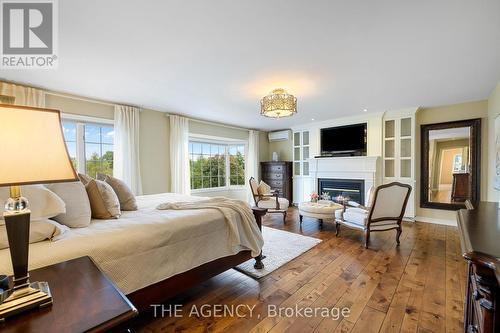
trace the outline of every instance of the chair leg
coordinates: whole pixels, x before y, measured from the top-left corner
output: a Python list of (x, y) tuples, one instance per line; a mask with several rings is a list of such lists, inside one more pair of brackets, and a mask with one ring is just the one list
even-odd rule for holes
[(303, 215), (299, 215), (299, 221), (301, 225), (303, 221)]
[(321, 229), (323, 226), (323, 219), (319, 219), (319, 224)]
[(336, 237), (338, 237), (340, 233), (340, 223), (338, 222), (337, 221), (335, 225), (336, 227)]
[(402, 231), (401, 225), (397, 230), (396, 239), (398, 247), (400, 244), (400, 238)]
[(370, 232), (371, 231), (367, 230), (365, 232), (365, 248), (368, 249), (368, 246), (370, 238)]
[(284, 211), (283, 216), (283, 222), (285, 225), (286, 221), (287, 213), (288, 212)]

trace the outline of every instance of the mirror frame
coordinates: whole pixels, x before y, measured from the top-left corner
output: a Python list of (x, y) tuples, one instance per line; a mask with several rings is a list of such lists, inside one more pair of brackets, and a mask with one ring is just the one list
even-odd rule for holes
[(474, 204), (479, 201), (480, 193), (481, 151), (481, 118), (433, 124), (421, 125), (421, 166), (420, 189), (420, 208), (428, 208), (450, 210), (457, 210), (465, 207), (465, 203), (449, 203), (431, 202), (428, 197), (429, 177), (429, 131), (436, 130), (463, 127), (471, 127), (470, 137), (471, 175), (471, 197), (470, 201)]

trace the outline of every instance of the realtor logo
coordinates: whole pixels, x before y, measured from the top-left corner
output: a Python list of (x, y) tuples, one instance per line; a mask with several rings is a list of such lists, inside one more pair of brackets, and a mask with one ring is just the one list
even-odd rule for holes
[(1, 68), (25, 69), (32, 68), (55, 68), (57, 64), (56, 46), (57, 36), (57, 21), (56, 0), (33, 0), (29, 1), (9, 0), (0, 0), (1, 5), (2, 31), (1, 35), (2, 43), (2, 55)]

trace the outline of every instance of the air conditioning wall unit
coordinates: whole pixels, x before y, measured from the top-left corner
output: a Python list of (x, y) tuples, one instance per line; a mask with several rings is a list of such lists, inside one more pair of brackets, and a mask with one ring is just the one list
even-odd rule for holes
[(291, 136), (291, 131), (289, 130), (284, 130), (280, 131), (270, 132), (268, 134), (268, 138), (269, 142), (280, 141), (290, 140)]

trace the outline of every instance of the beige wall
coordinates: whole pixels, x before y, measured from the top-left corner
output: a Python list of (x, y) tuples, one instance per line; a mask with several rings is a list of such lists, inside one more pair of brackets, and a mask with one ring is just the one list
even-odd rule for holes
[[(259, 160), (262, 161), (266, 161), (270, 160), (269, 156), (270, 152), (270, 144), (268, 140), (268, 132), (261, 131), (259, 135)], [(261, 176), (259, 173), (259, 180)]]
[(64, 113), (67, 113), (94, 117), (108, 119), (114, 119), (114, 106), (100, 103), (96, 103), (88, 101), (66, 97), (62, 97), (49, 94), (46, 94), (46, 107), (55, 109), (59, 110)]
[(435, 219), (456, 220), (456, 213), (453, 211), (420, 208), (420, 181), (421, 177), (420, 162), (421, 153), (420, 144), (420, 126), (424, 124), (429, 124), (469, 119), (482, 118), (481, 155), (481, 190), (480, 195), (481, 199), (485, 199), (487, 194), (488, 147), (488, 105), (487, 101), (477, 101), (446, 106), (420, 109), (417, 113), (416, 120), (417, 129), (416, 142), (416, 192), (417, 200), (416, 210), (417, 216)]
[(203, 135), (215, 137), (228, 138), (240, 140), (248, 140), (248, 130), (227, 127), (227, 126), (208, 123), (203, 121), (189, 120), (189, 129), (190, 133)]
[(500, 81), (496, 87), (491, 94), (488, 100), (488, 136), (489, 140), (488, 155), (488, 177), (487, 200), (490, 201), (494, 201), (498, 202), (500, 197), (500, 192), (494, 189), (493, 185), (494, 183), (496, 171), (496, 154), (497, 156), (496, 147), (495, 118), (500, 115)]
[(144, 194), (164, 193), (170, 191), (170, 180), (169, 143), (169, 125), (168, 118), (165, 113), (146, 109), (141, 112), (140, 119), (140, 147), (141, 171), (143, 190)]
[(268, 149), (269, 151), (267, 156), (267, 160), (271, 160), (272, 158), (272, 153), (277, 151), (279, 158), (280, 161), (292, 161), (293, 159), (293, 141), (291, 140), (285, 140), (283, 141), (276, 141), (270, 142), (268, 141), (269, 148)]

